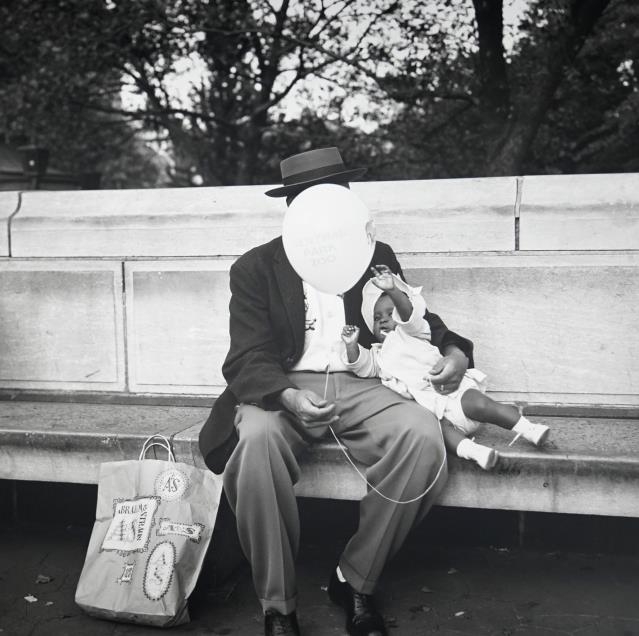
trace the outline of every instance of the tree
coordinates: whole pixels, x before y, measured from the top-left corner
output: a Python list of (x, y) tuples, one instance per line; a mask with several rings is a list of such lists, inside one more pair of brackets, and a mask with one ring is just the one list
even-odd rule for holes
[[(532, 0), (514, 25), (503, 20), (514, 0), (443, 0), (437, 3), (410, 0), (9, 0), (0, 7), (0, 107), (5, 138), (29, 137), (65, 149), (68, 164), (99, 163), (114, 176), (106, 184), (164, 184), (166, 165), (151, 148), (161, 148), (170, 159), (170, 180), (173, 185), (259, 183), (279, 180), (278, 157), (321, 144), (340, 144), (349, 162), (370, 164), (369, 178), (412, 178), (630, 169), (636, 164), (633, 141), (638, 138), (636, 108), (639, 6), (622, 0)], [(141, 151), (144, 161), (130, 161), (126, 170), (124, 156)], [(132, 166), (145, 165), (146, 173), (133, 176)]]
[[(509, 112), (509, 104), (504, 103), (502, 111), (509, 114), (503, 135), (497, 139), (491, 164), (488, 174), (519, 174), (528, 156), (540, 126), (551, 107), (554, 96), (582, 48), (611, 0), (557, 0), (552, 3), (545, 3), (543, 10), (540, 2), (535, 8), (538, 12), (543, 11), (548, 25), (543, 34), (539, 33), (537, 38), (546, 37), (543, 46), (536, 45), (538, 64), (537, 73), (527, 76), (525, 83), (520, 82), (520, 89), (514, 98)], [(529, 38), (522, 48), (522, 55), (528, 56), (527, 47), (535, 45), (534, 38)], [(479, 10), (476, 14), (479, 24), (483, 13)], [(482, 4), (486, 0), (475, 0), (475, 4)], [(504, 95), (508, 99), (508, 90)]]
[(553, 172), (607, 172), (638, 171), (639, 157), (636, 150), (639, 145), (639, 78), (636, 71), (639, 60), (639, 7), (635, 3), (611, 2), (592, 34), (585, 42), (557, 90), (551, 106), (533, 144), (528, 165), (544, 167)]
[(48, 147), (56, 166), (77, 173), (100, 170), (103, 174), (102, 184), (108, 187), (116, 184), (110, 173), (124, 157), (137, 155), (138, 183), (158, 184), (167, 181), (158, 165), (158, 159), (147, 151), (141, 151), (140, 127), (132, 125), (129, 120), (104, 113), (106, 109), (120, 100), (121, 78), (117, 70), (117, 61), (110, 48), (101, 46), (101, 41), (95, 38), (96, 24), (106, 24), (109, 17), (101, 0), (61, 0), (54, 2), (43, 0), (9, 0), (0, 5), (0, 130), (5, 143), (14, 144), (31, 143)]
[[(637, 35), (638, 6), (619, 0), (573, 0), (531, 1), (515, 33), (509, 33), (514, 43), (508, 52), (504, 44), (503, 2), (499, 0), (473, 0), (472, 7), (464, 1), (450, 1), (439, 7), (441, 27), (430, 27), (425, 5), (413, 4), (410, 10), (396, 16), (396, 28), (402, 31), (401, 41), (409, 48), (394, 58), (388, 43), (383, 53), (391, 68), (377, 82), (400, 106), (396, 117), (386, 127), (386, 140), (403, 153), (397, 172), (418, 176), (417, 164), (422, 166), (421, 176), (459, 176), (521, 174), (527, 171), (580, 171), (588, 152), (582, 144), (595, 148), (589, 140), (605, 135), (608, 147), (618, 142), (630, 150), (620, 134), (614, 141), (615, 120), (622, 119), (626, 131), (636, 130), (637, 117), (631, 112), (638, 86), (634, 71), (639, 47)], [(465, 39), (459, 38), (471, 19), (475, 28)], [(625, 164), (611, 163), (607, 170), (624, 169)], [(605, 157), (622, 156), (610, 150)], [(625, 69), (625, 81), (620, 76), (619, 68)], [(604, 170), (605, 160), (596, 169)], [(575, 135), (582, 140), (575, 145)]]
[[(94, 36), (117, 47), (113, 57), (120, 56), (117, 68), (145, 100), (141, 108), (102, 108), (105, 112), (138, 119), (146, 126), (166, 134), (172, 146), (176, 167), (176, 178), (188, 183), (190, 175), (197, 174), (204, 184), (254, 183), (275, 178), (277, 162), (265, 154), (265, 138), (278, 121), (287, 96), (307, 78), (320, 76), (330, 68), (356, 64), (367, 32), (398, 4), (387, 0), (376, 0), (366, 3), (356, 0), (319, 1), (314, 3), (286, 0), (278, 3), (265, 0), (164, 0), (141, 0), (135, 3), (113, 1), (108, 7), (111, 16)], [(187, 57), (201, 72), (183, 103), (177, 103), (169, 86), (177, 67)], [(361, 34), (353, 37), (353, 24)]]

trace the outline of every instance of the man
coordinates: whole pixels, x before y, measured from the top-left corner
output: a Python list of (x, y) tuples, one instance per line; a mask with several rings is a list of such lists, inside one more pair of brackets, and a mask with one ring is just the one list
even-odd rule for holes
[[(347, 372), (339, 354), (341, 328), (345, 323), (360, 327), (360, 344), (369, 348), (373, 338), (361, 316), (361, 290), (369, 276), (368, 272), (342, 297), (322, 293), (301, 280), (288, 262), (280, 237), (246, 252), (230, 269), (230, 349), (222, 369), (229, 386), (216, 402), (200, 436), (200, 448), (208, 466), (216, 472), (224, 471), (224, 489), (236, 516), (240, 542), (252, 568), (254, 584), (265, 614), (265, 634), (297, 635), (295, 560), (299, 539), (299, 519), (293, 487), (299, 476), (297, 458), (307, 446), (324, 435), (330, 425), (354, 458), (367, 466), (366, 477), (372, 487), (360, 502), (360, 526), (347, 545), (329, 580), (328, 597), (346, 610), (346, 629), (352, 636), (385, 636), (384, 622), (374, 605), (372, 594), (385, 563), (400, 548), (409, 530), (425, 516), (446, 482), (445, 454), (436, 418), (420, 406), (383, 386), (377, 378), (360, 379)], [(298, 154), (281, 162), (283, 186), (266, 192), (270, 196), (286, 197), (288, 206), (302, 190), (321, 183), (347, 184), (364, 170), (346, 169), (337, 148), (323, 148)], [(433, 340), (444, 356), (435, 369), (425, 371), (444, 394), (455, 390), (472, 359), (472, 343), (448, 330), (439, 317), (427, 312)], [(370, 264), (383, 264), (402, 277), (401, 268), (390, 246), (378, 241)], [(327, 382), (326, 365), (332, 370)]]

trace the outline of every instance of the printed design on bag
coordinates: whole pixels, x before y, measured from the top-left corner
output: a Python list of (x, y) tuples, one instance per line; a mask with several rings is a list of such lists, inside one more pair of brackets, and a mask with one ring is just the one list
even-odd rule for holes
[(186, 524), (181, 522), (176, 522), (162, 517), (156, 530), (156, 534), (160, 536), (173, 535), (183, 536), (196, 543), (200, 542), (202, 537), (202, 533), (205, 527), (203, 524), (199, 523)]
[(117, 580), (118, 583), (130, 583), (132, 579), (135, 562), (127, 563), (125, 561), (122, 572), (120, 576)]
[(186, 491), (189, 485), (189, 479), (183, 472), (175, 468), (171, 468), (163, 472), (156, 478), (155, 487), (155, 492), (165, 501), (173, 501), (182, 498)]
[(123, 553), (146, 551), (154, 522), (154, 516), (161, 498), (154, 496), (142, 497), (127, 500), (119, 499), (114, 499), (114, 513), (101, 547), (99, 551), (115, 551)]
[(157, 544), (149, 556), (146, 565), (143, 584), (143, 590), (146, 597), (154, 601), (160, 600), (167, 592), (171, 583), (176, 562), (176, 549), (174, 544), (168, 540)]

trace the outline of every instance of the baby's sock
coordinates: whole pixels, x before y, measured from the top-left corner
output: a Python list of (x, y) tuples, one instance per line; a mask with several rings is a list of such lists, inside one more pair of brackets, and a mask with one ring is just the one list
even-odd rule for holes
[(476, 443), (470, 439), (464, 438), (458, 445), (456, 451), (457, 455), (462, 458), (475, 461), (479, 466), (485, 470), (493, 469), (498, 460), (499, 455), (496, 450)]
[(550, 428), (544, 425), (533, 423), (523, 416), (522, 415), (512, 430), (517, 434), (514, 439), (510, 442), (509, 446), (512, 446), (519, 437), (522, 437), (536, 446), (539, 446), (543, 444), (547, 438)]

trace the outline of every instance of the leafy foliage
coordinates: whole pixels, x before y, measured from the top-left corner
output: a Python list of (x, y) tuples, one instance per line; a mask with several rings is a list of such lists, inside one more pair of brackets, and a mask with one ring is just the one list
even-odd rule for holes
[(47, 145), (62, 167), (72, 170), (100, 169), (104, 174), (103, 185), (115, 187), (276, 182), (279, 178), (279, 158), (317, 145), (339, 145), (348, 163), (369, 165), (368, 179), (430, 178), (528, 173), (637, 170), (639, 6), (627, 0), (530, 0), (518, 20), (504, 23), (504, 8), (513, 10), (514, 0), (454, 0), (433, 3), (416, 0), (80, 0), (8, 0), (0, 5), (0, 127), (6, 143), (32, 142)]
[[(440, 46), (429, 58), (430, 69), (411, 68), (410, 60), (403, 70), (398, 67), (386, 81), (388, 91), (402, 106), (397, 116), (385, 129), (385, 140), (394, 145), (395, 173), (415, 177), (476, 176), (505, 174), (633, 170), (636, 165), (636, 132), (638, 120), (636, 108), (638, 84), (636, 73), (639, 42), (637, 35), (638, 5), (621, 1), (558, 0), (530, 2), (516, 30), (512, 49), (507, 55), (502, 45), (504, 32), (501, 14), (481, 12), (488, 4), (492, 10), (501, 3), (476, 0), (473, 9), (457, 2), (456, 11), (465, 11), (464, 25), (470, 15), (478, 25), (482, 20), (494, 21), (483, 41), (479, 36), (452, 53)], [(417, 38), (408, 37), (415, 47), (424, 46)], [(408, 23), (400, 27), (412, 34), (414, 27)], [(416, 49), (407, 59), (420, 57)], [(446, 35), (438, 34), (438, 41), (446, 41)]]

